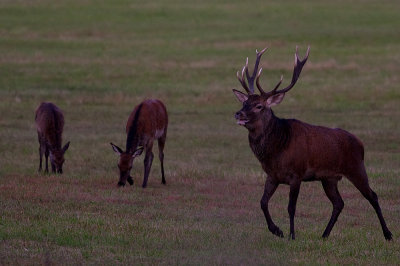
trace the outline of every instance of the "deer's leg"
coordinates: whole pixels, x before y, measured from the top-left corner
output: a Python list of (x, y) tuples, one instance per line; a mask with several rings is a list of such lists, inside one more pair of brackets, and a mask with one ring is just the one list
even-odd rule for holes
[(300, 188), (301, 181), (296, 181), (290, 184), (289, 202), (288, 207), (288, 211), (290, 219), (290, 234), (289, 239), (295, 239), (294, 224), (294, 218), (296, 209), (296, 205), (299, 192)]
[(275, 235), (280, 236), (278, 237), (283, 237), (283, 233), (278, 226), (275, 225), (269, 213), (268, 206), (269, 201), (272, 196), (276, 190), (277, 186), (278, 188), (278, 183), (273, 180), (269, 177), (268, 176), (265, 184), (264, 193), (260, 202), (261, 208), (263, 211), (265, 218), (267, 222), (269, 231)]
[(46, 168), (45, 166), (45, 171), (46, 173), (50, 172), (48, 170), (48, 164), (49, 150), (46, 144), (45, 146), (45, 160), (46, 166), (45, 164)]
[(52, 169), (52, 173), (54, 173), (55, 175), (56, 171), (56, 167), (54, 163), (50, 160), (51, 167)]
[(39, 159), (40, 157), (39, 163), (39, 167), (38, 171), (41, 172), (42, 170), (42, 159), (44, 154), (45, 148), (46, 147), (42, 147), (44, 146), (40, 143), (39, 148)]
[(133, 178), (129, 175), (127, 179), (127, 182), (131, 185), (135, 184), (134, 183), (134, 182)]
[(43, 152), (42, 145), (43, 147), (41, 139), (39, 132), (38, 131), (38, 135), (39, 149), (39, 165), (38, 172), (41, 172), (42, 170), (42, 159), (44, 151)]
[(39, 147), (39, 156), (40, 160), (39, 161), (39, 165), (38, 172), (41, 172), (42, 170), (42, 160), (43, 154), (41, 144)]
[(384, 219), (382, 213), (378, 200), (377, 194), (370, 188), (368, 180), (368, 177), (365, 170), (364, 165), (362, 165), (360, 170), (358, 173), (351, 175), (348, 176), (349, 179), (362, 194), (370, 203), (373, 207), (377, 215), (381, 225), (384, 236), (386, 240), (392, 240), (392, 234), (388, 228)]
[(332, 214), (329, 222), (322, 236), (323, 238), (327, 238), (328, 237), (342, 210), (344, 206), (344, 203), (340, 194), (337, 186), (338, 180), (336, 179), (333, 179), (329, 180), (322, 180), (322, 184), (325, 192), (327, 196), (331, 202), (333, 206)]
[(152, 150), (153, 144), (153, 140), (146, 145), (146, 152), (144, 162), (144, 178), (142, 186), (144, 189), (147, 185), (148, 178), (150, 171), (151, 167), (154, 156)]
[(164, 161), (164, 152), (163, 152), (165, 144), (166, 139), (166, 135), (164, 134), (165, 135), (158, 139), (159, 157), (160, 162), (161, 166), (162, 182), (162, 184), (166, 184), (166, 182), (164, 172), (163, 159)]

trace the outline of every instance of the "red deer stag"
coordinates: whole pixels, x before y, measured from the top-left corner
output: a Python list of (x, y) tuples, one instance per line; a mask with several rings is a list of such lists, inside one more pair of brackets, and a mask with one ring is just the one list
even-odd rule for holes
[[(268, 203), (279, 184), (286, 184), (290, 186), (288, 210), (290, 221), (290, 238), (295, 239), (294, 220), (297, 199), (302, 181), (321, 181), (324, 191), (333, 205), (333, 209), (330, 220), (322, 236), (324, 238), (328, 237), (340, 213), (344, 207), (344, 203), (339, 193), (337, 185), (342, 176), (347, 177), (369, 202), (375, 210), (380, 222), (384, 236), (388, 240), (392, 240), (392, 235), (387, 227), (381, 211), (376, 193), (370, 188), (364, 164), (364, 150), (363, 145), (357, 137), (342, 129), (332, 129), (324, 127), (311, 125), (294, 119), (282, 119), (275, 116), (271, 108), (281, 102), (286, 94), (296, 83), (309, 54), (309, 46), (304, 60), (298, 59), (298, 52), (296, 46), (295, 61), (292, 80), (289, 86), (281, 90), (277, 90), (282, 82), (282, 77), (273, 90), (265, 92), (260, 85), (259, 80), (262, 68), (258, 72), (258, 66), (262, 55), (267, 48), (257, 53), (253, 74), (250, 76), (248, 68), (248, 58), (241, 72), (236, 75), (247, 94), (233, 89), (234, 93), (243, 106), (235, 115), (238, 124), (247, 128), (250, 147), (262, 166), (267, 175), (263, 196), (260, 203), (270, 231), (279, 237), (283, 237), (283, 232), (272, 221), (268, 208)], [(254, 91), (254, 82), (261, 94), (257, 96)], [(247, 84), (244, 77), (247, 76)]]
[(64, 161), (64, 154), (69, 146), (70, 142), (66, 143), (64, 147), (61, 149), (62, 140), (62, 136), (64, 124), (64, 117), (61, 110), (57, 106), (52, 103), (42, 102), (36, 111), (35, 121), (37, 128), (38, 138), (40, 146), (39, 147), (40, 162), (38, 171), (40, 172), (42, 169), (42, 160), (43, 154), (45, 155), (46, 165), (45, 172), (48, 173), (48, 158), (50, 154), (50, 160), (53, 174), (56, 172), (61, 174), (63, 172), (62, 168)]
[(136, 106), (130, 115), (126, 127), (127, 139), (125, 152), (120, 148), (112, 143), (110, 143), (113, 149), (120, 157), (118, 165), (120, 172), (120, 178), (117, 186), (125, 186), (127, 180), (130, 185), (133, 185), (133, 180), (130, 174), (132, 167), (134, 158), (140, 155), (145, 149), (144, 170), (144, 178), (142, 186), (144, 188), (146, 187), (154, 155), (152, 151), (154, 140), (158, 140), (159, 156), (161, 164), (162, 183), (166, 184), (163, 164), (164, 154), (163, 152), (166, 139), (168, 122), (167, 110), (164, 104), (159, 100), (150, 99), (143, 101), (140, 105)]

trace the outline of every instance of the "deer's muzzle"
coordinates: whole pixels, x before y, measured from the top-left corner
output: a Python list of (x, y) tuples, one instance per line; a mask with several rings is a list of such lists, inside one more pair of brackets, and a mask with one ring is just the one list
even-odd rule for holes
[(249, 121), (241, 111), (238, 111), (235, 115), (235, 119), (237, 120), (237, 124), (240, 125), (244, 126), (248, 121), (249, 123)]

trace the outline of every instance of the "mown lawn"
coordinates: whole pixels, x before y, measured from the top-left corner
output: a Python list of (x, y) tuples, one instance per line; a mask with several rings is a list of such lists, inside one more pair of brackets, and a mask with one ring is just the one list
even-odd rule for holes
[[(232, 265), (285, 264), (400, 264), (400, 259), (400, 126), (400, 12), (400, 2), (392, 0), (382, 1), (178, 1), (96, 1), (4, 0), (0, 5), (0, 264), (228, 264)], [(331, 206), (319, 182), (302, 184), (296, 212), (296, 241), (288, 241), (289, 221), (287, 210), (289, 189), (281, 185), (270, 202), (271, 216), (284, 232), (285, 238), (276, 238), (268, 230), (259, 204), (266, 176), (248, 146), (247, 130), (236, 125), (233, 115), (240, 107), (230, 89), (241, 87), (235, 76), (247, 57), (253, 62), (256, 48), (270, 47), (263, 57), (263, 88), (272, 88), (283, 73), (286, 85), (291, 77), (296, 44), (304, 55), (307, 45), (311, 46), (310, 57), (296, 86), (274, 110), (278, 116), (299, 119), (310, 123), (343, 128), (355, 134), (365, 143), (366, 164), (371, 186), (378, 194), (383, 213), (394, 239), (390, 242), (385, 241), (373, 208), (345, 178), (338, 187), (346, 205), (328, 240), (320, 238), (330, 217)], [(159, 98), (166, 103), (170, 120), (165, 158), (167, 186), (161, 185), (160, 166), (156, 155), (147, 188), (142, 190), (143, 158), (138, 158), (134, 168), (135, 185), (118, 189), (117, 158), (108, 142), (124, 146), (126, 121), (133, 107), (145, 98)], [(38, 174), (38, 145), (33, 113), (41, 101), (53, 101), (65, 111), (64, 142), (71, 140), (62, 176)]]

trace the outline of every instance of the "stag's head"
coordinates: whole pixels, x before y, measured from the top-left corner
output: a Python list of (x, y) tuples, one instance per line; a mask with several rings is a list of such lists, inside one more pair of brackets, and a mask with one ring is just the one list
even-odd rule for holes
[[(237, 76), (240, 83), (247, 93), (243, 93), (237, 90), (233, 89), (233, 91), (237, 98), (243, 105), (242, 109), (238, 111), (235, 115), (238, 124), (244, 126), (249, 129), (253, 127), (262, 119), (269, 119), (272, 114), (271, 107), (278, 104), (283, 100), (285, 93), (293, 87), (299, 78), (301, 71), (308, 58), (310, 47), (308, 47), (307, 53), (303, 60), (300, 60), (298, 56), (298, 49), (296, 46), (295, 60), (293, 74), (291, 84), (287, 87), (281, 90), (277, 90), (283, 81), (283, 75), (273, 90), (265, 92), (260, 85), (259, 80), (263, 68), (258, 69), (261, 57), (267, 48), (265, 48), (259, 52), (256, 50), (257, 57), (252, 75), (250, 76), (248, 68), (248, 57), (246, 63), (241, 72), (237, 71)], [(254, 83), (255, 83), (260, 93), (260, 95), (254, 93)], [(247, 79), (247, 84), (245, 80), (245, 75)]]
[(120, 178), (118, 184), (118, 186), (125, 186), (126, 182), (127, 180), (131, 186), (132, 184), (133, 186), (133, 180), (130, 174), (133, 164), (133, 160), (137, 157), (141, 155), (143, 151), (143, 147), (140, 147), (133, 151), (127, 151), (125, 152), (120, 148), (112, 143), (110, 143), (114, 151), (114, 152), (118, 154), (120, 158), (119, 159), (118, 166), (120, 173)]
[(55, 170), (58, 173), (62, 174), (63, 170), (62, 169), (63, 164), (65, 160), (64, 159), (64, 155), (66, 151), (69, 147), (70, 142), (67, 142), (63, 148), (61, 149), (50, 150), (50, 159), (51, 165), (55, 167), (54, 171)]

